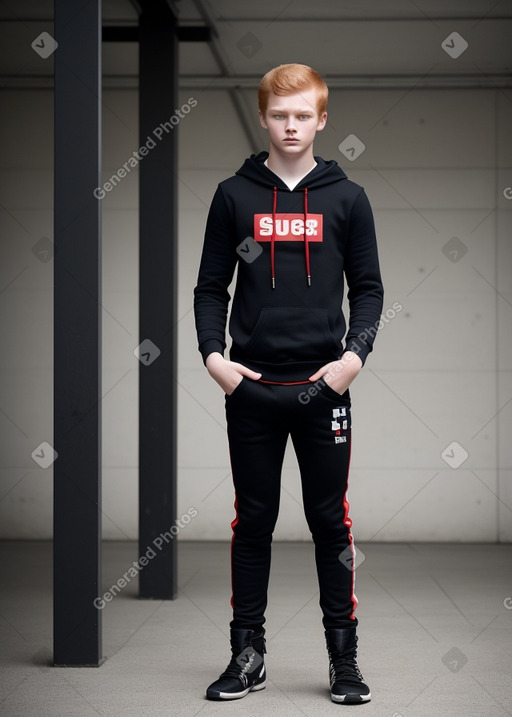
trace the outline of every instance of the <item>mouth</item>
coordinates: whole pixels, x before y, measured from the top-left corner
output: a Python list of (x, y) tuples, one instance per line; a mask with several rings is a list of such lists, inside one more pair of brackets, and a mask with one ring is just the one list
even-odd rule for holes
[(292, 143), (299, 142), (299, 139), (297, 138), (286, 138), (282, 141)]

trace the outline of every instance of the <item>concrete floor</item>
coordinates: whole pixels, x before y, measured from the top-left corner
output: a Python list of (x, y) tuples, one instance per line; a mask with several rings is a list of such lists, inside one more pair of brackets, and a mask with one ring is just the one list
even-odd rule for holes
[[(229, 583), (229, 543), (179, 542), (179, 598), (174, 601), (138, 601), (136, 578), (103, 611), (103, 653), (106, 659), (100, 668), (52, 668), (52, 547), (50, 542), (2, 542), (2, 584), (0, 606), (1, 671), (0, 710), (1, 717), (114, 717), (224, 715), (280, 715), (294, 717), (358, 712), (369, 717), (502, 717), (512, 714), (512, 545), (424, 544), (358, 544), (363, 561), (357, 568), (356, 590), (359, 601), (359, 666), (374, 695), (370, 704), (349, 707), (331, 703), (328, 690), (328, 666), (322, 630), (312, 543), (274, 543), (267, 623), (267, 689), (228, 704), (205, 701), (204, 688), (222, 672), (228, 662)], [(104, 543), (104, 590), (117, 581), (136, 558), (136, 543)]]

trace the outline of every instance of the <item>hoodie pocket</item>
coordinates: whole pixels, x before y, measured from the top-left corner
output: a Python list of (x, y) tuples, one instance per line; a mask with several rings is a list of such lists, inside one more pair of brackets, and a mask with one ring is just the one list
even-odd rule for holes
[(322, 359), (329, 360), (337, 356), (341, 348), (332, 335), (329, 324), (327, 310), (320, 309), (285, 307), (262, 309), (247, 345), (243, 348), (243, 353), (255, 360), (274, 363), (280, 362), (303, 361)]

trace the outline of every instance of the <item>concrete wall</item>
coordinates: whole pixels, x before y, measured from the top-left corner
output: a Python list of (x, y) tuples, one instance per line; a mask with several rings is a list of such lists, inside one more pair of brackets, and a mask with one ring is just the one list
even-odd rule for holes
[[(512, 409), (511, 319), (512, 315), (512, 201), (505, 196), (512, 185), (512, 104), (504, 92), (488, 90), (333, 90), (330, 96), (328, 127), (318, 137), (315, 153), (337, 160), (351, 178), (365, 187), (375, 211), (385, 292), (384, 314), (396, 301), (403, 307), (380, 331), (373, 353), (352, 388), (354, 436), (349, 496), (356, 540), (511, 541), (512, 511), (510, 428)], [(39, 468), (30, 455), (43, 440), (52, 443), (52, 298), (53, 260), (39, 250), (53, 235), (53, 95), (52, 91), (1, 91), (4, 108), (0, 179), (2, 189), (0, 291), (2, 330), (0, 428), (3, 439), (0, 476), (0, 536), (6, 538), (50, 538), (52, 531), (52, 470)], [(193, 95), (199, 103), (180, 124), (179, 311), (179, 516), (194, 506), (199, 513), (181, 533), (182, 539), (229, 539), (234, 500), (225, 433), (223, 393), (206, 373), (196, 346), (192, 302), (207, 210), (217, 182), (233, 173), (251, 151), (226, 93), (219, 91), (182, 91), (181, 102)], [(104, 536), (113, 540), (137, 537), (137, 360), (132, 353), (138, 342), (138, 178), (135, 170), (103, 200), (103, 510)], [(137, 92), (107, 90), (104, 94), (104, 180), (111, 176), (138, 147)], [(285, 457), (281, 511), (274, 539), (310, 539), (301, 504), (300, 479), (292, 450)], [(341, 141), (353, 132), (367, 147), (355, 161), (348, 161), (337, 148)], [(248, 92), (245, 99), (254, 106), (256, 93)]]

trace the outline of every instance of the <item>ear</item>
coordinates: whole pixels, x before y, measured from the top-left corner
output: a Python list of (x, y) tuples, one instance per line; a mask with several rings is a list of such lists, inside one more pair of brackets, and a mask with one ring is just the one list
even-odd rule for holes
[(319, 119), (319, 121), (317, 127), (317, 131), (319, 131), (323, 130), (326, 124), (327, 120), (327, 112), (323, 112)]
[(261, 125), (264, 129), (268, 129), (264, 116), (260, 109), (258, 110), (259, 116), (259, 120)]

